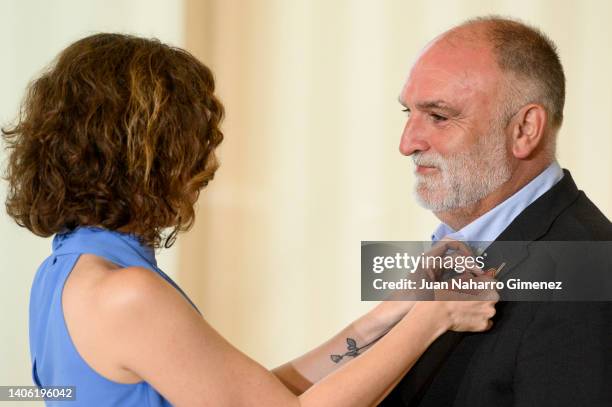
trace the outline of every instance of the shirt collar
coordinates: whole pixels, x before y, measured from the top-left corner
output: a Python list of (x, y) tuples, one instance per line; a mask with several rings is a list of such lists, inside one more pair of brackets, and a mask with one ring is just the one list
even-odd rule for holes
[(55, 235), (51, 245), (54, 252), (59, 250), (63, 245), (69, 245), (75, 248), (96, 247), (103, 247), (107, 245), (120, 246), (126, 244), (144, 260), (155, 267), (157, 267), (155, 252), (153, 248), (142, 243), (136, 234), (130, 233), (126, 233), (93, 226), (78, 226), (72, 230), (66, 230)]
[(501, 203), (458, 231), (454, 231), (451, 227), (443, 223), (438, 226), (432, 235), (432, 241), (435, 242), (445, 237), (468, 242), (483, 242), (482, 251), (500, 235), (523, 210), (563, 178), (563, 171), (557, 162), (555, 161), (542, 172), (521, 189)]

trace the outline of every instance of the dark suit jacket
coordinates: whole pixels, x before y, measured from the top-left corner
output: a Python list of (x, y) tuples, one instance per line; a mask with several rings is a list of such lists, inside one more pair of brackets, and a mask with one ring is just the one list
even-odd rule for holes
[[(462, 333), (448, 332), (436, 340), (406, 376), (380, 405), (386, 407), (391, 406), (524, 407), (612, 406), (612, 302), (499, 302), (492, 330), (482, 333)], [(499, 237), (498, 241), (612, 241), (612, 224), (575, 184), (569, 172), (565, 169), (563, 179), (524, 210)]]

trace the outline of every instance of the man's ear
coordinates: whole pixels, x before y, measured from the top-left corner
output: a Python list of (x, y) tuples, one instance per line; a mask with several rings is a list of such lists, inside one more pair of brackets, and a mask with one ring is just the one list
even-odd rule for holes
[(548, 120), (547, 113), (543, 106), (536, 104), (529, 104), (522, 107), (514, 116), (508, 125), (507, 130), (511, 135), (511, 150), (513, 155), (519, 159), (525, 159), (529, 157), (538, 146), (544, 143), (544, 135)]

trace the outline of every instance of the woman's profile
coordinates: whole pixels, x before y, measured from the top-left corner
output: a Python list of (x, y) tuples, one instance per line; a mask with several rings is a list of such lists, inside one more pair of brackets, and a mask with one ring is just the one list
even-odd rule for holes
[[(154, 250), (172, 245), (180, 232), (188, 231), (195, 219), (194, 205), (202, 189), (211, 181), (218, 166), (214, 151), (224, 138), (219, 127), (225, 111), (215, 94), (212, 72), (188, 52), (154, 40), (121, 34), (96, 34), (77, 41), (62, 51), (52, 65), (29, 86), (18, 120), (1, 131), (9, 152), (5, 179), (9, 182), (6, 210), (17, 223), (40, 237), (53, 237), (51, 254), (42, 263), (35, 274), (30, 297), (30, 347), (33, 379), (37, 386), (76, 386), (76, 400), (71, 406), (374, 406), (404, 376), (426, 348), (446, 330), (477, 331), (489, 329), (495, 309), (495, 295), (484, 301), (383, 301), (322, 345), (271, 371), (237, 350), (206, 322), (206, 309), (198, 310), (181, 289), (157, 265)], [(468, 250), (458, 242), (444, 241), (434, 250)]]

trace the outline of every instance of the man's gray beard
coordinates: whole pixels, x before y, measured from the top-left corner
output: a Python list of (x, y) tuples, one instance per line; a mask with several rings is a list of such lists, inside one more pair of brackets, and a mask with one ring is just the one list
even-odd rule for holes
[(422, 206), (434, 212), (442, 212), (466, 207), (484, 198), (510, 179), (512, 172), (505, 142), (505, 134), (499, 129), (495, 134), (479, 138), (480, 142), (469, 151), (456, 154), (444, 159), (436, 153), (417, 153), (413, 154), (413, 160), (416, 165), (420, 165), (437, 167), (439, 171), (432, 175), (423, 175), (417, 174), (417, 184), (415, 190), (417, 202)]

